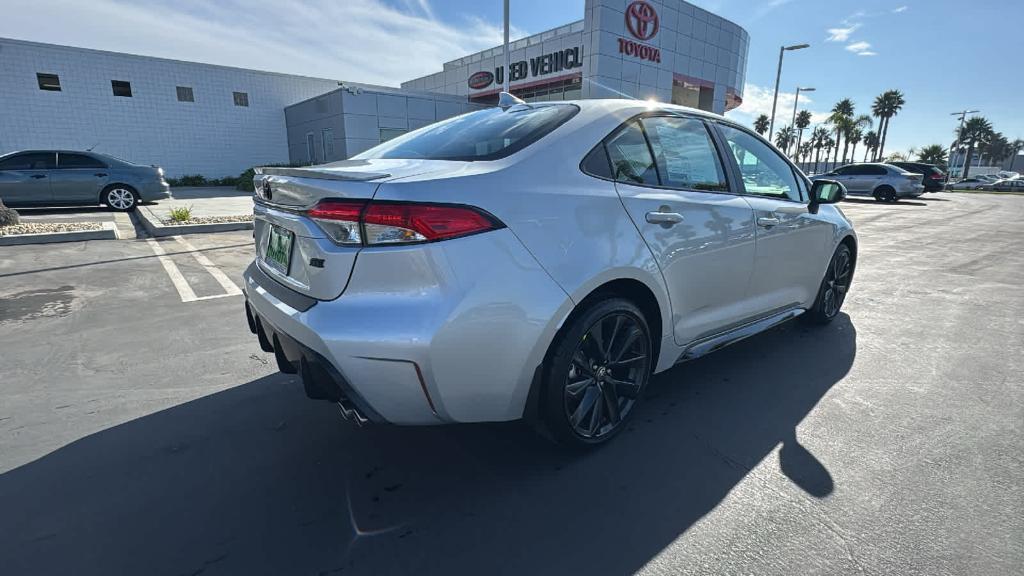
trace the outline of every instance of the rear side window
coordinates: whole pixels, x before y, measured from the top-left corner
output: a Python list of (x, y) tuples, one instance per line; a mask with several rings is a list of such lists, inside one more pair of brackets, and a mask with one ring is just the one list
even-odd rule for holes
[(658, 173), (642, 130), (637, 122), (633, 121), (625, 126), (606, 143), (607, 151), (612, 171), (612, 177), (616, 180), (632, 184), (659, 185)]
[(886, 168), (879, 166), (867, 166), (864, 172), (865, 175), (878, 176), (883, 176), (888, 174)]
[(357, 159), (419, 159), (473, 161), (493, 160), (503, 158), (528, 146), (554, 130), (575, 115), (579, 110), (577, 106), (566, 104), (518, 105), (504, 110), (500, 108), (492, 108), (458, 116), (397, 137), (353, 157)]
[(0, 160), (0, 170), (34, 170), (51, 169), (55, 167), (55, 154), (51, 152), (40, 152), (38, 153), (31, 153), (19, 154), (12, 157)]
[(691, 118), (667, 117), (658, 116), (642, 119), (644, 131), (651, 146), (662, 185), (674, 188), (710, 191), (724, 191), (728, 190), (723, 168), (706, 127), (702, 121)]
[(106, 166), (101, 162), (89, 156), (81, 154), (65, 153), (60, 153), (58, 159), (58, 168), (105, 168)]

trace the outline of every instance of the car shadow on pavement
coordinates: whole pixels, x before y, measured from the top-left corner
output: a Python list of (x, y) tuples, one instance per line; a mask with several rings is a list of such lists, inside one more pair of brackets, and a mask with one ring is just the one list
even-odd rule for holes
[(896, 202), (880, 202), (873, 199), (853, 198), (847, 197), (842, 201), (847, 203), (860, 204), (892, 206), (927, 206), (927, 203), (921, 202), (919, 198), (912, 201), (903, 199)]
[[(333, 406), (307, 400), (292, 377), (271, 375), (92, 434), (0, 476), (0, 562), (6, 574), (569, 574), (620, 574), (636, 572), (714, 508), (781, 444), (778, 469), (812, 498), (827, 496), (842, 479), (832, 479), (827, 467), (797, 441), (796, 428), (825, 394), (850, 371), (856, 352), (856, 330), (845, 313), (829, 326), (812, 329), (793, 322), (655, 377), (629, 428), (610, 445), (588, 452), (572, 452), (547, 444), (519, 423), (418, 428), (379, 426), (355, 429), (342, 422)], [(769, 489), (763, 498), (786, 498)]]

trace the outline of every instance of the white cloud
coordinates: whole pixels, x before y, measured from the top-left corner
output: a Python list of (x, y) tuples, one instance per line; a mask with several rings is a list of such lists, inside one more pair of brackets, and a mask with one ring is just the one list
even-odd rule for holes
[[(440, 71), (443, 62), (500, 44), (502, 35), (501, 25), (472, 17), (455, 22), (440, 22), (435, 17), (428, 0), (409, 0), (402, 9), (389, 6), (381, 0), (313, 0), (301, 3), (284, 3), (273, 0), (224, 0), (216, 3), (197, 0), (162, 4), (124, 0), (7, 0), (0, 24), (0, 36), (130, 53), (393, 86), (405, 80)], [(39, 14), (46, 14), (46, 26), (40, 26)], [(526, 35), (520, 30), (512, 29), (513, 37)]]
[(909, 7), (905, 5), (902, 5), (892, 10), (893, 13), (901, 13), (906, 11)]
[[(749, 125), (761, 114), (771, 117), (773, 92), (773, 87), (764, 87), (747, 83), (744, 88), (743, 103), (735, 109), (726, 113), (727, 117)], [(792, 120), (795, 92), (780, 92), (778, 96), (778, 103), (776, 107), (776, 127), (788, 125)], [(801, 92), (798, 110), (812, 110), (812, 125), (826, 121), (829, 114), (825, 112), (816, 112), (812, 109), (814, 101), (809, 94)]]
[(827, 30), (829, 35), (826, 39), (826, 41), (835, 42), (845, 42), (849, 39), (850, 35), (861, 27), (861, 24), (858, 23), (852, 24), (844, 28), (831, 28)]
[(846, 45), (845, 49), (850, 52), (859, 53), (869, 50), (871, 48), (871, 44), (867, 42), (863, 41), (858, 41)]
[(873, 51), (867, 50), (856, 53), (859, 56), (874, 56), (878, 55), (878, 53)]

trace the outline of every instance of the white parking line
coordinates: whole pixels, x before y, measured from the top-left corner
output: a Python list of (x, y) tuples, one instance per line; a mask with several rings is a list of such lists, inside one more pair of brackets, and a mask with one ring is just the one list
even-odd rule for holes
[(195, 258), (198, 263), (204, 267), (224, 289), (226, 293), (207, 296), (198, 297), (174, 262), (167, 254), (158, 241), (148, 237), (147, 242), (155, 253), (176, 289), (183, 303), (190, 302), (208, 300), (239, 295), (243, 294), (239, 287), (211, 261), (186, 240), (179, 236), (172, 237), (178, 242)]
[(173, 238), (188, 250), (192, 255), (214, 278), (225, 290), (224, 296), (242, 295), (241, 289), (203, 253), (199, 251), (189, 242), (181, 236), (173, 236)]

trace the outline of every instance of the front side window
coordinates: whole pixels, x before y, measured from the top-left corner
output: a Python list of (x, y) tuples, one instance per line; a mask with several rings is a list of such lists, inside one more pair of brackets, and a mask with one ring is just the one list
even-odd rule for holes
[(776, 152), (765, 143), (744, 131), (719, 123), (719, 129), (733, 153), (742, 176), (745, 190), (749, 194), (798, 201), (802, 200), (793, 170), (789, 164)]
[(462, 115), (421, 128), (390, 140), (353, 157), (357, 159), (416, 159), (480, 161), (504, 158), (530, 145), (551, 132), (574, 116), (579, 110), (577, 106), (566, 104), (515, 105), (507, 109), (491, 108)]
[(20, 154), (0, 160), (0, 170), (40, 170), (51, 169), (55, 167), (55, 154), (51, 152), (35, 152)]
[(626, 183), (657, 186), (660, 182), (655, 164), (643, 132), (638, 122), (634, 121), (625, 126), (606, 143), (607, 151), (611, 166), (613, 179)]
[(112, 80), (111, 82), (113, 95), (123, 97), (132, 97), (132, 91), (130, 82), (126, 81)]
[(642, 120), (644, 130), (651, 145), (662, 185), (675, 188), (708, 191), (727, 191), (728, 187), (721, 163), (707, 129), (702, 121), (691, 118), (667, 117), (650, 117)]
[(76, 168), (105, 168), (106, 166), (98, 160), (86, 155), (70, 153), (60, 153), (58, 157), (58, 167), (67, 169)]

